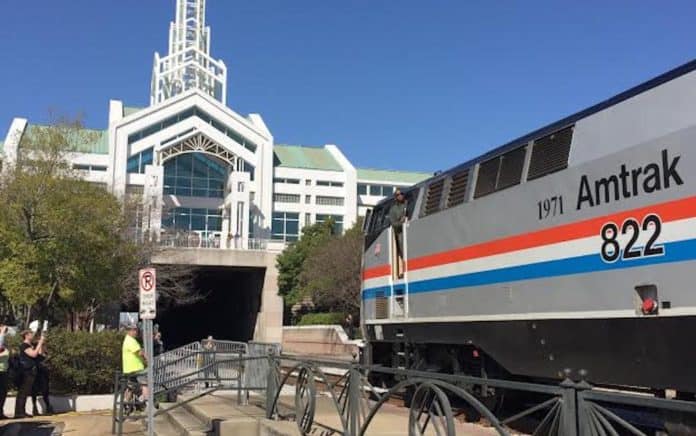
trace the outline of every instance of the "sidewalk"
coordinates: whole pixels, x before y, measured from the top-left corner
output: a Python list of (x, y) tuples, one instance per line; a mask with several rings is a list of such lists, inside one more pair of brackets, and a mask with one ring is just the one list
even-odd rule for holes
[[(92, 436), (111, 435), (111, 411), (105, 411), (85, 413), (69, 413), (50, 416), (42, 416), (30, 419), (16, 421), (12, 420), (0, 421), (0, 436), (57, 436), (61, 435), (72, 436)], [(136, 421), (126, 421), (122, 430), (124, 435), (138, 436), (142, 435), (142, 425)]]

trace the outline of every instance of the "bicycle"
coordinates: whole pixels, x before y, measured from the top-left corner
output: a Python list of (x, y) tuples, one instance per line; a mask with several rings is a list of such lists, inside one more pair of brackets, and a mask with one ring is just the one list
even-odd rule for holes
[(124, 416), (128, 416), (136, 412), (143, 412), (146, 407), (146, 402), (139, 400), (142, 394), (142, 386), (135, 376), (126, 376), (124, 389), (121, 394), (121, 401)]

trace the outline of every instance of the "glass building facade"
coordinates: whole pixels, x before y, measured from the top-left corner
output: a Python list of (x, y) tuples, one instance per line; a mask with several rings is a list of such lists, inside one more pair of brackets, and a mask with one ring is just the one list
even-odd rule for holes
[(168, 194), (192, 197), (224, 198), (224, 190), (229, 171), (226, 163), (212, 156), (202, 153), (186, 153), (175, 157), (164, 163), (164, 195)]
[(162, 223), (163, 227), (185, 232), (195, 232), (199, 233), (201, 237), (205, 238), (222, 230), (222, 212), (218, 209), (211, 209), (189, 208), (178, 207), (168, 210), (163, 218)]
[[(204, 153), (185, 153), (170, 159), (164, 163), (164, 180), (163, 193), (185, 197), (194, 197), (189, 202), (196, 202), (195, 198), (214, 198), (222, 200), (225, 194), (225, 186), (227, 182), (230, 167), (220, 159)], [(164, 228), (185, 232), (193, 232), (198, 234), (203, 238), (210, 238), (222, 231), (222, 211), (218, 209), (187, 207), (176, 207), (165, 212), (162, 222)]]

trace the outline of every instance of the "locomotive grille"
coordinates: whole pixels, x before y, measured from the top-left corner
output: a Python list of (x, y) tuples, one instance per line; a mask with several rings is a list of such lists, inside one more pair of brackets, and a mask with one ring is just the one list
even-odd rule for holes
[(500, 157), (497, 157), (480, 164), (476, 186), (475, 194), (475, 198), (490, 194), (495, 191), (500, 161)]
[(502, 157), (496, 190), (504, 189), (516, 185), (520, 183), (523, 169), (526, 151), (526, 147), (521, 147), (504, 154)]
[(569, 154), (573, 131), (573, 125), (564, 129), (534, 141), (531, 160), (527, 179), (531, 180), (566, 168), (568, 163)]
[(375, 302), (375, 319), (384, 319), (388, 318), (388, 298), (382, 295), (377, 295)]
[(423, 212), (424, 215), (429, 215), (436, 212), (440, 210), (441, 197), (443, 192), (444, 182), (444, 178), (434, 182), (429, 185)]
[(465, 201), (468, 184), (469, 174), (469, 170), (466, 169), (457, 173), (452, 176), (447, 203), (447, 208), (453, 207), (462, 203)]
[(475, 193), (475, 199), (509, 187), (519, 184), (521, 180), (526, 152), (526, 147), (522, 146), (480, 164)]

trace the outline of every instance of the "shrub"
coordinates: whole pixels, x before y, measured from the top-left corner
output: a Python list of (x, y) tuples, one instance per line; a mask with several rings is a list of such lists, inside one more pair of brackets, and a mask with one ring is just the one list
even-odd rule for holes
[(334, 324), (342, 325), (343, 321), (345, 317), (344, 314), (335, 312), (330, 312), (326, 313), (309, 313), (302, 316), (298, 324), (299, 325), (336, 325)]
[[(114, 374), (121, 369), (121, 349), (123, 338), (123, 333), (112, 331), (93, 333), (82, 331), (50, 330), (46, 342), (49, 357), (45, 362), (50, 372), (50, 384), (51, 392), (57, 394), (105, 394), (113, 392)], [(13, 352), (17, 352), (20, 340), (17, 335), (8, 339), (7, 344)]]
[(46, 361), (51, 373), (51, 386), (54, 391), (65, 393), (96, 394), (109, 393), (113, 391), (114, 373), (121, 369), (121, 348), (124, 334), (114, 331), (107, 331), (96, 333), (91, 333), (83, 331), (72, 332), (60, 331), (51, 331), (47, 341), (50, 358)]

